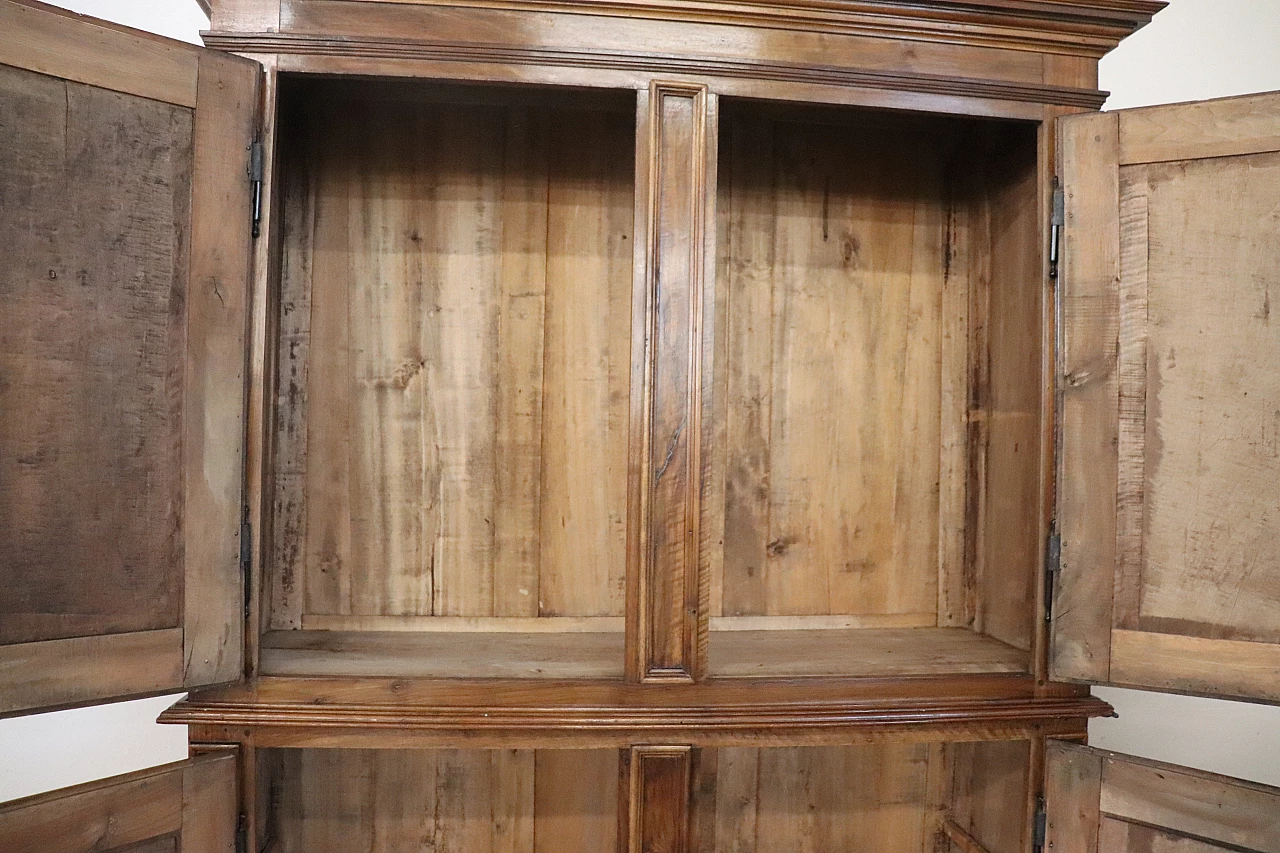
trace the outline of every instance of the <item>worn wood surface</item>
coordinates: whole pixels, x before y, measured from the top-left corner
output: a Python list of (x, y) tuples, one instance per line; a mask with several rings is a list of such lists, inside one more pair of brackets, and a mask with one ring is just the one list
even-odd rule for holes
[(408, 631), (386, 632), (360, 630), (352, 631), (280, 631), (263, 634), (259, 668), (266, 675), (341, 675), (461, 678), (622, 678), (624, 639), (622, 630), (603, 632), (496, 632)]
[(234, 850), (237, 812), (236, 757), (232, 752), (193, 759), (75, 786), (0, 805), (0, 850), (39, 853), (162, 853), (225, 853)]
[(1060, 281), (1064, 325), (1061, 406), (1062, 457), (1058, 494), (1058, 522), (1062, 543), (1061, 570), (1054, 590), (1050, 672), (1053, 676), (1105, 682), (1109, 666), (1112, 589), (1116, 548), (1117, 443), (1118, 439), (1119, 227), (1118, 123), (1115, 114), (1060, 118), (1059, 154), (1066, 206)]
[(280, 754), (278, 776), (271, 782), (281, 794), (274, 828), (281, 853), (323, 850), (361, 850), (373, 853), (396, 853), (425, 844), (431, 849), (461, 853), (547, 853), (564, 850), (615, 851), (617, 827), (618, 752), (610, 750), (578, 751), (492, 750), (313, 750), (287, 750)]
[(40, 4), (6, 2), (0, 5), (0, 63), (88, 85), (179, 106), (195, 107), (197, 102), (199, 51), (187, 45)]
[[(534, 106), (460, 103), (389, 86), (356, 99), (294, 92), (298, 139), (285, 164), (284, 239), (275, 504), (278, 513), (271, 626), (297, 628), (310, 616), (589, 617), (622, 615), (623, 595), (631, 216), (630, 131), (618, 115), (570, 98)], [(364, 109), (377, 133), (332, 133), (336, 115)]]
[(1048, 749), (1049, 773), (1046, 797), (1049, 808), (1049, 841), (1068, 853), (1128, 853), (1140, 850), (1174, 851), (1249, 850), (1271, 853), (1280, 849), (1280, 789), (1172, 765), (1050, 740)]
[(742, 112), (726, 113), (720, 193), (728, 224), (719, 267), (727, 282), (728, 320), (724, 593), (720, 611), (727, 615), (922, 613), (937, 609), (937, 527), (939, 457), (941, 303), (946, 233), (943, 169), (945, 150), (908, 128), (862, 133), (854, 128)]
[(1027, 652), (961, 628), (854, 629), (736, 631), (712, 633), (709, 648), (709, 671), (715, 677), (940, 675), (950, 673), (1028, 672)]
[[(1277, 584), (1280, 565), (1268, 543), (1280, 533), (1280, 463), (1274, 365), (1280, 362), (1280, 346), (1270, 326), (1272, 274), (1280, 257), (1272, 238), (1278, 222), (1273, 200), (1280, 176), (1275, 132), (1256, 97), (1122, 112), (1112, 117), (1072, 118), (1063, 123), (1064, 166), (1068, 190), (1066, 273), (1068, 355), (1062, 512), (1064, 565), (1055, 610), (1054, 674), (1062, 676), (1185, 691), (1274, 699), (1280, 666)], [(1087, 188), (1106, 184), (1106, 197)]]
[(637, 747), (624, 751), (620, 762), (619, 813), (626, 816), (618, 825), (619, 850), (628, 853), (690, 853), (690, 814), (695, 756), (694, 750), (688, 746), (653, 745)]
[[(8, 308), (0, 351), (8, 381), (0, 391), (6, 466), (0, 476), (0, 493), (9, 515), (3, 530), (5, 596), (0, 641), (9, 644), (99, 638), (95, 674), (80, 684), (79, 660), (12, 676), (22, 686), (6, 711), (231, 680), (240, 673), (240, 585), (238, 568), (248, 211), (243, 172), (257, 104), (255, 65), (39, 8), (4, 3), (5, 39), (31, 39), (0, 50), (1, 109), (13, 113), (3, 176), (3, 240), (11, 250), (2, 283)], [(148, 72), (161, 87), (177, 61), (189, 66), (192, 97), (173, 97), (116, 80)], [(55, 647), (9, 647), (8, 662), (48, 660)], [(184, 664), (174, 680), (170, 646), (155, 639), (176, 635)], [(35, 66), (15, 53), (42, 46)], [(59, 40), (85, 49), (71, 52), (49, 46)]]
[(702, 676), (707, 617), (699, 574), (702, 477), (702, 352), (707, 273), (706, 237), (714, 219), (713, 197), (717, 107), (705, 86), (653, 82), (637, 104), (636, 212), (637, 234), (633, 299), (631, 404), (632, 452), (628, 472), (628, 678), (643, 681), (691, 680)]
[(194, 157), (191, 189), (190, 266), (186, 295), (186, 359), (182, 400), (183, 524), (185, 685), (194, 686), (237, 680), (243, 669), (244, 578), (240, 569), (241, 529), (244, 508), (246, 363), (252, 238), (252, 206), (245, 179), (249, 146), (257, 135), (260, 69), (254, 62), (210, 52), (201, 55), (194, 134)]

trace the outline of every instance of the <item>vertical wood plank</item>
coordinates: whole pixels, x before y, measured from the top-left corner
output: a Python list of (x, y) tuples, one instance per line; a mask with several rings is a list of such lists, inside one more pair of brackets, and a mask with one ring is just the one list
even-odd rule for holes
[(1119, 206), (1118, 121), (1114, 113), (1059, 119), (1061, 171), (1067, 196), (1062, 275), (1064, 370), (1061, 404), (1062, 458), (1059, 487), (1059, 529), (1062, 540), (1062, 568), (1054, 594), (1050, 670), (1055, 677), (1106, 682), (1109, 673), (1112, 587), (1115, 569), (1118, 418), (1117, 356), (1119, 311), (1118, 210)]
[(1099, 808), (1103, 758), (1087, 748), (1050, 740), (1046, 747), (1046, 771), (1045, 800), (1047, 812), (1046, 849), (1056, 853), (1098, 853), (1098, 841), (1100, 822)]
[(235, 850), (239, 812), (239, 802), (237, 780), (237, 759), (234, 753), (221, 752), (215, 756), (197, 759), (184, 769), (182, 779), (182, 821), (180, 850), (186, 853), (231, 853)]
[(637, 228), (644, 241), (637, 249), (637, 272), (633, 314), (632, 445), (630, 471), (628, 574), (628, 678), (635, 681), (690, 681), (700, 677), (705, 655), (698, 655), (699, 637), (705, 633), (706, 613), (699, 601), (699, 576), (702, 403), (701, 351), (706, 275), (706, 226), (713, 203), (708, 194), (709, 162), (714, 156), (707, 125), (711, 96), (703, 86), (654, 82), (638, 104), (637, 163)]
[(497, 430), (496, 443), (502, 455), (497, 466), (495, 491), (493, 612), (495, 616), (537, 616), (539, 612), (539, 582), (542, 463), (544, 332), (548, 266), (548, 143), (545, 117), (529, 109), (512, 109), (506, 114), (503, 155), (500, 286), (495, 384)]
[(601, 121), (601, 115), (565, 110), (551, 115), (549, 211), (547, 217), (547, 293), (542, 418), (541, 573), (535, 593), (540, 615), (622, 616), (625, 600), (628, 385), (630, 380), (631, 260), (633, 236), (633, 122)]
[(633, 748), (623, 753), (621, 802), (626, 804), (626, 842), (622, 849), (626, 853), (688, 853), (689, 824), (692, 775), (693, 749), (687, 746), (646, 746)]
[(245, 441), (246, 349), (251, 258), (251, 205), (247, 179), (229, 177), (245, 175), (249, 147), (256, 134), (260, 71), (256, 63), (209, 51), (200, 55), (193, 164), (191, 253), (187, 310), (187, 362), (183, 412), (185, 613), (184, 620), (185, 685), (196, 687), (240, 678), (243, 664), (243, 583), (239, 568)]

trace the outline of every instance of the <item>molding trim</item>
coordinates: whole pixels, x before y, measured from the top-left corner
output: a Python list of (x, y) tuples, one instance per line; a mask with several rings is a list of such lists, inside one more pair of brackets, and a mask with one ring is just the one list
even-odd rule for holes
[[(1111, 706), (1092, 695), (966, 695), (958, 688), (952, 696), (893, 698), (897, 690), (868, 696), (869, 685), (765, 681), (755, 686), (712, 682), (657, 690), (640, 685), (577, 683), (555, 700), (566, 684), (476, 682), (464, 691), (462, 685), (365, 678), (354, 694), (341, 687), (328, 689), (329, 679), (268, 679), (268, 688), (247, 685), (194, 695), (165, 711), (158, 721), (239, 731), (248, 739), (261, 730), (277, 743), (358, 738), (370, 742), (419, 737), (491, 743), (579, 742), (584, 744), (680, 741), (705, 745), (730, 742), (742, 744), (851, 740), (910, 731), (927, 739), (928, 731), (945, 731), (951, 740), (967, 733), (981, 740), (983, 732), (1019, 730), (1082, 731), (1086, 718), (1111, 715)], [(1019, 689), (1025, 680), (1013, 678), (1003, 687), (1007, 691)]]
[(466, 42), (408, 41), (402, 39), (308, 35), (288, 33), (245, 33), (211, 32), (203, 34), (207, 47), (244, 54), (286, 54), (352, 57), (368, 59), (596, 68), (662, 74), (682, 74), (889, 90), (1034, 103), (1042, 103), (1098, 109), (1106, 99), (1108, 93), (1093, 89), (1041, 85), (976, 78), (886, 72), (838, 66), (753, 61), (706, 57), (678, 57), (643, 53), (541, 48)]
[(780, 3), (767, 0), (465, 0), (352, 0), (385, 4), (445, 6), (654, 19), (818, 32), (830, 32), (1093, 57), (1100, 58), (1126, 36), (1144, 25), (1166, 4), (1158, 0), (1093, 0), (1089, 3), (1054, 0), (789, 0)]

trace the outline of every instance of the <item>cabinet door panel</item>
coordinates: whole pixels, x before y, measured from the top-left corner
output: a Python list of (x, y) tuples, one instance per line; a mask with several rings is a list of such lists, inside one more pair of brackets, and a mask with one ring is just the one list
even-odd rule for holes
[(1209, 853), (1213, 851), (1280, 851), (1280, 789), (1162, 763), (1129, 757), (1058, 741), (1048, 741), (1046, 756), (1047, 847), (1060, 853)]
[(1062, 295), (1064, 312), (1063, 451), (1059, 520), (1062, 537), (1062, 572), (1055, 596), (1051, 667), (1057, 677), (1280, 701), (1280, 470), (1280, 332), (1271, 319), (1272, 290), (1280, 291), (1280, 95), (1263, 96), (1068, 118), (1061, 125), (1066, 211)]
[(154, 853), (230, 853), (235, 849), (237, 825), (236, 756), (230, 752), (219, 752), (197, 758), (69, 788), (0, 805), (0, 850), (34, 853), (88, 853), (92, 851)]
[(0, 700), (0, 714), (231, 681), (241, 669), (239, 536), (243, 458), (243, 391), (250, 213), (245, 165), (253, 131), (258, 74), (254, 63), (112, 27), (43, 7), (1, 0), (0, 10), (0, 240), (6, 248), (0, 279), (0, 565), (0, 672), (8, 688)]

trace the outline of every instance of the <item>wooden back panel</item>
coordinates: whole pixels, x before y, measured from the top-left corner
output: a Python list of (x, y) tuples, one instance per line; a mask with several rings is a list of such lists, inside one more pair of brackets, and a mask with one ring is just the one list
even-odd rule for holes
[(323, 89), (286, 107), (282, 146), (285, 224), (279, 369), (284, 404), (276, 435), (276, 531), (271, 628), (378, 628), (378, 617), (621, 617), (624, 594), (628, 393), (630, 360), (633, 125), (629, 113), (602, 111), (576, 100), (504, 101), (501, 97), (366, 86), (360, 91)]

